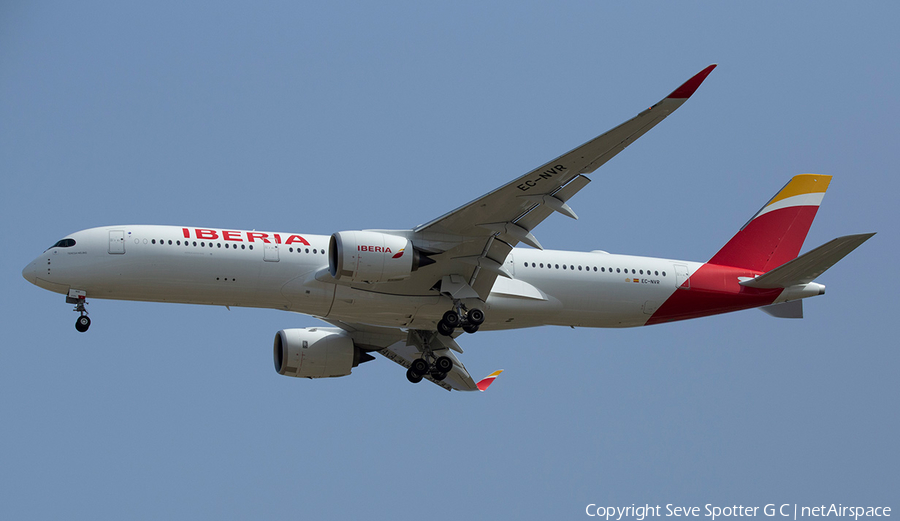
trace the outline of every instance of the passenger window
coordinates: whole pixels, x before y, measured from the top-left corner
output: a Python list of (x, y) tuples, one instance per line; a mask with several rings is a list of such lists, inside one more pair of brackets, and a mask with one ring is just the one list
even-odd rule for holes
[(193, 241), (193, 246), (195, 247), (197, 246), (197, 242), (195, 241)]
[(168, 240), (168, 245), (172, 245), (172, 241), (170, 240)]
[(241, 246), (241, 249), (245, 249), (245, 245), (243, 243)]
[(620, 273), (620, 269), (618, 268), (616, 268), (616, 272), (619, 273)]
[(666, 272), (664, 270), (662, 273), (663, 278), (664, 277), (666, 276)]

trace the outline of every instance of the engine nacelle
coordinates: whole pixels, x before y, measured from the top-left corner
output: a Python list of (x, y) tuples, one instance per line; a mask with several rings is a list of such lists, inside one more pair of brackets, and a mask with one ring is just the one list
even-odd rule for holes
[(410, 241), (404, 237), (368, 231), (346, 231), (332, 234), (329, 245), (329, 269), (332, 276), (341, 281), (373, 283), (402, 280), (409, 277), (411, 273), (417, 269), (419, 263), (415, 262), (416, 254)]
[(349, 335), (337, 328), (297, 328), (281, 330), (277, 333), (274, 340), (274, 356), (275, 368), (278, 373), (285, 376), (315, 378), (334, 377), (349, 375), (352, 369), (361, 362), (373, 359), (355, 346)]

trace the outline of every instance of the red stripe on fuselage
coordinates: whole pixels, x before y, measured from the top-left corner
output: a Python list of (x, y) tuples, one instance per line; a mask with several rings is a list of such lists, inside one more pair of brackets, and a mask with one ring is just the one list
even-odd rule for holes
[(649, 319), (646, 325), (682, 320), (752, 308), (772, 304), (782, 291), (782, 289), (760, 289), (741, 286), (738, 277), (753, 277), (761, 273), (751, 270), (706, 263), (688, 278), (688, 281), (682, 286), (689, 289), (678, 288)]

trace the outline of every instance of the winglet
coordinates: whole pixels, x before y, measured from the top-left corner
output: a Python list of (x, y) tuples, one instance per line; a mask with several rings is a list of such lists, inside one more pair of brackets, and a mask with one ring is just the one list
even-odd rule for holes
[(717, 64), (711, 64), (683, 84), (670, 94), (667, 98), (680, 99), (686, 99), (692, 96), (709, 74), (716, 68)]
[(492, 373), (477, 383), (476, 385), (479, 391), (485, 391), (493, 382), (499, 374), (503, 372), (503, 370), (499, 370)]

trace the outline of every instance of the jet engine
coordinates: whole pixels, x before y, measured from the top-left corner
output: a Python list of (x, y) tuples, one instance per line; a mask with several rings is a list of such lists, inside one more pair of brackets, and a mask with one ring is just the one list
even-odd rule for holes
[(329, 270), (332, 276), (340, 281), (373, 283), (403, 280), (420, 267), (435, 262), (424, 254), (415, 250), (408, 238), (371, 231), (346, 231), (332, 234), (329, 245)]
[(364, 362), (375, 359), (374, 357), (364, 352), (354, 345), (353, 340), (344, 331), (337, 328), (296, 328), (282, 330), (277, 333), (274, 340), (274, 361), (276, 371), (282, 375), (295, 377), (318, 378), (346, 376), (350, 374), (352, 368)]

